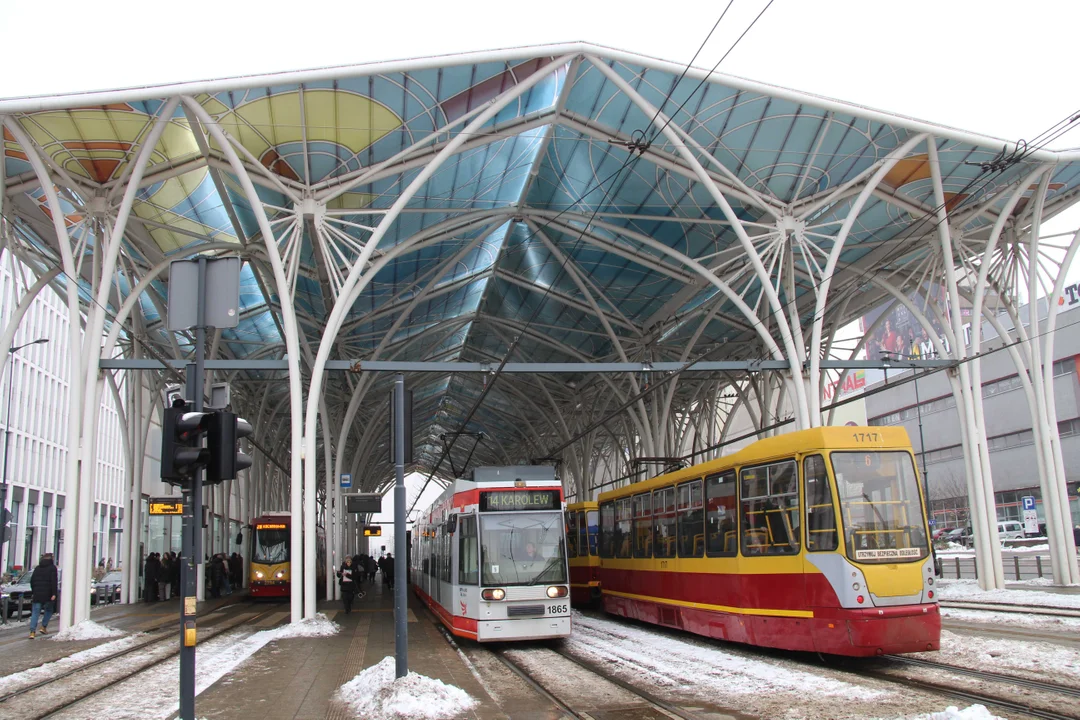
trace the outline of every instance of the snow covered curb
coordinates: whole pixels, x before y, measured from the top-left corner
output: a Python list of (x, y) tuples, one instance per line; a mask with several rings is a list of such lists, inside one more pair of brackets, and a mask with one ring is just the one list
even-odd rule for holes
[[(942, 580), (939, 584), (938, 599), (946, 602), (950, 600), (1025, 606), (1037, 605), (1067, 608), (1080, 608), (1080, 594), (1070, 594), (1010, 589), (983, 591), (975, 580)], [(1037, 586), (1043, 584), (1030, 581), (1026, 584)]]
[(980, 704), (976, 704), (963, 709), (962, 710), (955, 706), (949, 706), (943, 711), (920, 715), (911, 720), (1005, 720), (1005, 719), (995, 715), (989, 711), (986, 707)]
[(52, 639), (56, 641), (81, 641), (111, 638), (123, 636), (123, 632), (94, 622), (90, 620), (85, 620), (56, 634)]
[(387, 656), (377, 664), (362, 671), (338, 690), (335, 698), (347, 704), (356, 716), (362, 718), (384, 718), (391, 719), (420, 718), (437, 719), (454, 717), (474, 707), (477, 702), (462, 689), (413, 672), (400, 679), (395, 679), (395, 657)]

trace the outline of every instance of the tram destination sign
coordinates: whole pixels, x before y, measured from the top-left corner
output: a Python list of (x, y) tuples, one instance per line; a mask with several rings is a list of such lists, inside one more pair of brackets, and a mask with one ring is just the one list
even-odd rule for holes
[(182, 501), (178, 498), (150, 498), (148, 505), (148, 511), (151, 516), (172, 515), (182, 515), (184, 511), (184, 507)]
[(492, 490), (480, 492), (479, 507), (480, 512), (513, 511), (556, 510), (561, 508), (560, 494), (555, 490)]
[(918, 558), (922, 555), (923, 550), (919, 548), (887, 548), (883, 549), (863, 550), (856, 550), (856, 560), (877, 560), (900, 559)]

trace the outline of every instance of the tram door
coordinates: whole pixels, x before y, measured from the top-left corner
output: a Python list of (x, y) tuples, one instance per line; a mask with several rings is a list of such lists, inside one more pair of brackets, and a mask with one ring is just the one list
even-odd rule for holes
[(812, 454), (801, 458), (804, 500), (806, 553), (804, 557), (804, 570), (807, 581), (807, 604), (812, 607), (835, 606), (835, 595), (829, 586), (826, 574), (838, 575), (842, 573), (843, 559), (838, 553), (838, 516), (836, 510), (833, 491), (824, 456), (820, 454)]

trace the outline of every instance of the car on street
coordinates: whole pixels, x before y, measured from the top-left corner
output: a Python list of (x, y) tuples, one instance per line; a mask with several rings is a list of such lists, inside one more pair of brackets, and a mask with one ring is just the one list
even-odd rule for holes
[(103, 576), (101, 580), (94, 583), (92, 587), (90, 601), (92, 606), (99, 604), (115, 603), (120, 602), (121, 592), (122, 573), (119, 571), (112, 571)]
[(11, 582), (0, 586), (0, 609), (6, 618), (15, 617), (19, 611), (19, 601), (22, 600), (24, 613), (29, 613), (31, 609), (32, 597), (30, 582), (32, 570), (22, 572), (13, 578)]
[(967, 547), (971, 546), (972, 541), (970, 528), (956, 528), (945, 534), (944, 538), (946, 542), (958, 544)]

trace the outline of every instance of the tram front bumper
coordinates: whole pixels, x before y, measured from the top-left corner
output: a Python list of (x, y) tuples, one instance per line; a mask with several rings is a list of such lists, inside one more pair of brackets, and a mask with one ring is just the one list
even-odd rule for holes
[(571, 616), (558, 616), (477, 621), (477, 641), (484, 642), (568, 637), (571, 632)]

